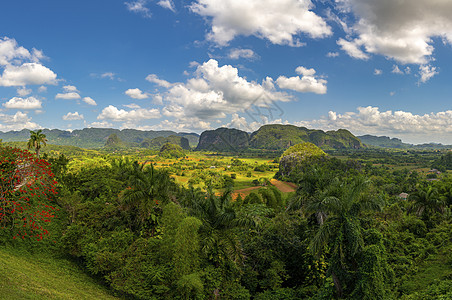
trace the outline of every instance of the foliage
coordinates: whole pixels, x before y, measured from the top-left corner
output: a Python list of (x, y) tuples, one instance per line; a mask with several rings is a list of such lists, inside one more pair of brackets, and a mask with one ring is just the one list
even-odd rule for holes
[(36, 152), (36, 155), (39, 159), (39, 153), (42, 143), (45, 147), (47, 140), (46, 135), (42, 133), (42, 131), (41, 129), (36, 131), (30, 131), (30, 138), (28, 141), (27, 145), (28, 149), (34, 148)]
[(0, 147), (0, 221), (2, 232), (7, 232), (17, 238), (32, 238), (40, 240), (48, 234), (47, 225), (55, 216), (56, 205), (51, 203), (57, 193), (56, 188), (57, 183), (53, 178), (53, 174), (49, 165), (46, 161), (38, 159), (29, 152), (14, 148), (6, 147)]
[(169, 143), (165, 143), (160, 149), (160, 156), (166, 158), (180, 158), (185, 156), (184, 150), (183, 150), (181, 146)]

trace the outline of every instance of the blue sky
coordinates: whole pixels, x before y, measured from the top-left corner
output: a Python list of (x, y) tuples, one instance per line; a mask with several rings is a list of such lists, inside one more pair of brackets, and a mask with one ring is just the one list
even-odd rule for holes
[(198, 132), (223, 126), (252, 131), (265, 124), (274, 123), (290, 124), (326, 130), (345, 128), (357, 135), (364, 134), (385, 135), (413, 143), (436, 142), (452, 144), (452, 17), (452, 2), (424, 0), (399, 1), (343, 0), (330, 1), (322, 0), (201, 0), (187, 1), (165, 0), (98, 0), (94, 1), (16, 0), (1, 2), (0, 10), (0, 131), (42, 128), (75, 129), (88, 127), (136, 128), (146, 130), (167, 130)]

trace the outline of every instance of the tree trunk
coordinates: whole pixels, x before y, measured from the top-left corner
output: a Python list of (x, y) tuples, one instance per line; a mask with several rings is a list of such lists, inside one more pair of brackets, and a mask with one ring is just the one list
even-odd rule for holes
[(334, 272), (333, 270), (332, 273), (332, 278), (337, 292), (338, 298), (341, 298), (342, 296), (342, 287), (340, 282), (338, 278)]

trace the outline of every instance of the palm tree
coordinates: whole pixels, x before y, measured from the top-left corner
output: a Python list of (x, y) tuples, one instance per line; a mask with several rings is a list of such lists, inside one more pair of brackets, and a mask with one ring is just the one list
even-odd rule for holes
[(343, 286), (349, 274), (357, 270), (358, 267), (357, 256), (361, 251), (364, 245), (362, 234), (362, 228), (360, 222), (360, 215), (365, 211), (381, 209), (382, 203), (380, 199), (363, 196), (370, 181), (360, 177), (350, 184), (342, 184), (340, 187), (341, 191), (339, 197), (325, 195), (324, 199), (312, 198), (305, 204), (305, 212), (308, 214), (315, 214), (318, 218), (320, 225), (311, 242), (310, 247), (313, 253), (319, 256), (327, 252), (330, 256), (330, 269), (333, 281), (335, 285), (338, 297), (342, 297), (343, 291)]
[(41, 147), (41, 142), (45, 147), (46, 145), (47, 140), (48, 141), (45, 134), (43, 134), (41, 129), (40, 129), (35, 132), (36, 131), (30, 131), (30, 138), (28, 141), (27, 145), (28, 149), (35, 148), (36, 154), (39, 159), (39, 151)]
[(436, 187), (430, 185), (428, 186), (418, 187), (417, 191), (409, 196), (409, 199), (414, 201), (412, 208), (418, 216), (424, 217), (422, 218), (427, 219), (435, 212), (442, 213), (444, 212), (445, 204), (445, 199), (441, 196)]
[(134, 162), (131, 167), (122, 166), (123, 170), (127, 170), (128, 184), (130, 185), (120, 193), (120, 198), (123, 208), (128, 211), (133, 215), (132, 218), (136, 220), (138, 226), (146, 226), (150, 225), (152, 228), (152, 236), (157, 223), (156, 209), (158, 210), (160, 203), (169, 201), (174, 183), (166, 172), (162, 171), (156, 171), (152, 164), (151, 167), (145, 167), (146, 163), (140, 164), (138, 162)]

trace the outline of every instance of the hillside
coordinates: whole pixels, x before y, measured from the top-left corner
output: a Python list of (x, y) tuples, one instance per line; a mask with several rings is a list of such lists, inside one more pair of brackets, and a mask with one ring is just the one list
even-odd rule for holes
[(146, 139), (141, 142), (140, 146), (144, 148), (154, 149), (157, 150), (161, 148), (164, 144), (168, 143), (180, 146), (183, 149), (187, 150), (191, 150), (189, 141), (187, 138), (180, 136), (170, 135), (172, 136), (164, 137), (159, 137), (152, 139)]
[(363, 143), (369, 146), (372, 146), (388, 148), (398, 148), (402, 149), (409, 148), (413, 146), (412, 144), (403, 143), (401, 139), (396, 138), (392, 138), (385, 136), (380, 136), (364, 135), (362, 136), (358, 136), (358, 137), (361, 141)]
[(361, 141), (348, 131), (343, 129), (340, 129), (336, 131), (329, 131), (325, 132), (321, 130), (311, 130), (303, 127), (299, 127), (292, 125), (281, 125), (276, 124), (272, 125), (265, 125), (255, 132), (251, 134), (250, 143), (251, 147), (257, 149), (280, 150), (286, 149), (296, 144), (306, 142), (310, 142), (321, 148), (326, 150), (333, 149), (359, 149), (364, 147)]
[[(85, 148), (100, 148), (104, 146), (109, 136), (115, 133), (119, 139), (130, 146), (137, 146), (146, 139), (153, 139), (159, 137), (167, 137), (172, 135), (177, 136), (182, 136), (186, 138), (192, 146), (197, 146), (198, 135), (194, 133), (177, 133), (173, 131), (144, 131), (132, 129), (125, 129), (121, 130), (108, 128), (85, 128), (81, 130), (65, 131), (57, 129), (44, 129), (43, 132), (47, 137), (48, 143), (58, 145), (64, 145), (75, 146)], [(29, 130), (25, 129), (20, 131), (0, 132), (0, 137), (4, 142), (17, 141), (27, 141), (30, 135)]]
[(249, 136), (247, 132), (236, 129), (222, 128), (217, 128), (219, 129), (205, 131), (201, 134), (198, 145), (196, 150), (221, 151), (232, 151), (243, 150), (249, 148)]
[(26, 254), (11, 250), (0, 248), (0, 267), (2, 271), (0, 274), (0, 299), (120, 299), (115, 297), (104, 287), (91, 278), (77, 265), (65, 259), (35, 254)]
[(245, 150), (251, 148), (265, 150), (284, 150), (296, 144), (307, 142), (312, 143), (319, 147), (326, 150), (337, 149), (359, 149), (364, 147), (360, 140), (348, 131), (343, 129), (333, 131), (311, 130), (303, 127), (299, 127), (292, 125), (285, 125), (273, 124), (271, 125), (264, 125), (250, 135), (247, 132), (235, 129), (222, 128), (206, 131), (202, 133), (196, 150), (224, 151)]

